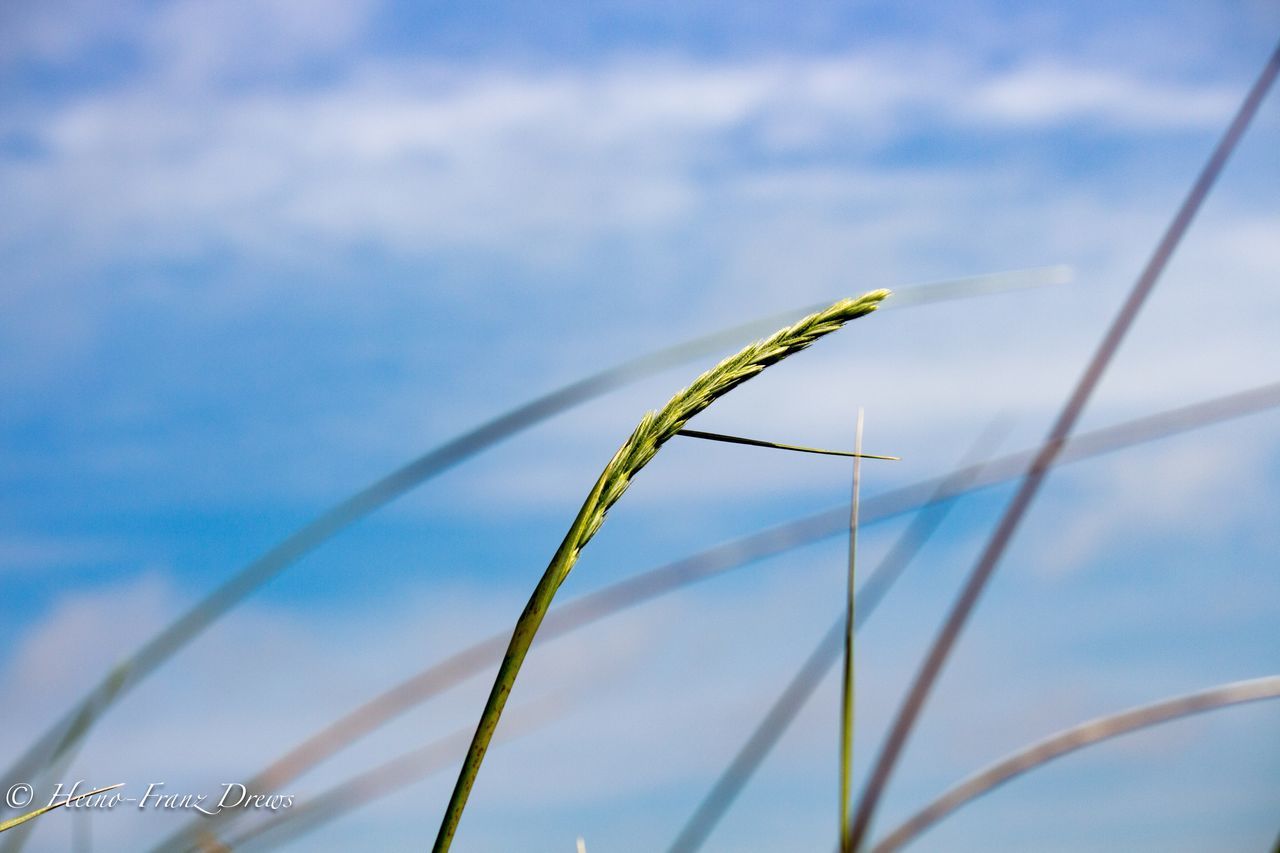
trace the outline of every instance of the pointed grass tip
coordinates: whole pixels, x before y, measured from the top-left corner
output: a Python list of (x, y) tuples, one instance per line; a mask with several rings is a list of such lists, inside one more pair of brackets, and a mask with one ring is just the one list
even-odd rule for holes
[(688, 437), (721, 442), (815, 454), (844, 457), (890, 461), (900, 461), (900, 457), (856, 452), (821, 449), (729, 435), (681, 428), (676, 434)]

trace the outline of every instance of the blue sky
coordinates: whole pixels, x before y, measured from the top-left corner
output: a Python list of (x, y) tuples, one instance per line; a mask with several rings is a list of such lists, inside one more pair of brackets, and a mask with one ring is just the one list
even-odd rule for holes
[[(701, 428), (845, 447), (858, 406), (868, 409), (868, 445), (905, 461), (867, 469), (872, 492), (946, 471), (997, 415), (1011, 423), (1007, 449), (1036, 442), (1276, 38), (1280, 17), (1269, 3), (1069, 4), (433, 3), (275, 3), (15, 3), (0, 11), (0, 389), (0, 613), (1, 751), (13, 755), (110, 665), (246, 561), (335, 501), (464, 428), (599, 367), (712, 328), (871, 288), (1061, 263), (1075, 271), (1069, 285), (874, 316), (749, 384), (698, 420)], [(1280, 667), (1273, 626), (1280, 418), (1269, 413), (1065, 470), (1052, 478), (940, 685), (886, 805), (886, 823), (1007, 750), (1089, 716)], [(701, 366), (674, 370), (556, 419), (448, 474), (339, 537), (273, 583), (120, 704), (85, 748), (74, 772), (199, 787), (248, 774), (303, 734), (455, 647), (511, 622), (596, 473), (644, 410), (660, 403)], [(548, 849), (649, 850), (664, 844), (837, 609), (843, 548), (832, 541), (597, 625), (534, 656), (516, 699), (570, 693), (572, 714), (493, 754), (459, 838), (459, 850)], [(1099, 749), (1015, 784), (936, 829), (920, 849), (1258, 850), (1274, 838), (1278, 709), (1258, 706), (1181, 724)], [(1086, 428), (1275, 381), (1280, 110), (1273, 94), (1228, 168), (1085, 416)], [(639, 480), (563, 589), (568, 597), (742, 533), (847, 500), (847, 468), (830, 460), (676, 443)], [(997, 491), (965, 503), (869, 626), (861, 647), (864, 760), (1008, 493)], [(830, 682), (708, 848), (745, 851), (825, 846), (833, 818), (835, 686)], [(451, 781), (444, 774), (335, 825), (295, 849), (412, 848), (433, 832)], [(295, 785), (299, 796), (475, 718), (484, 680), (423, 708)], [(111, 813), (94, 832), (128, 848), (160, 838), (168, 818)], [(50, 819), (33, 846), (64, 850), (68, 825)], [(868, 561), (892, 541), (890, 524), (867, 534)]]

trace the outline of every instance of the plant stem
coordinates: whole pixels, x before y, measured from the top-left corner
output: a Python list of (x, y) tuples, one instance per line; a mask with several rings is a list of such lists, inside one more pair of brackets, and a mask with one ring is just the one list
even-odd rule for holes
[(585, 546), (601, 526), (609, 509), (619, 500), (637, 473), (694, 417), (724, 395), (772, 365), (800, 351), (854, 319), (873, 312), (890, 292), (878, 289), (855, 299), (845, 299), (745, 348), (696, 378), (690, 386), (673, 396), (661, 410), (647, 413), (603, 470), (519, 618), (462, 767), (432, 849), (436, 853), (448, 851), (481, 764), (521, 666), (556, 593)]
[(94, 796), (123, 787), (125, 783), (117, 783), (69, 797), (61, 801), (54, 802), (15, 818), (0, 822), (0, 833), (14, 828), (54, 810), (65, 807), (80, 800)]
[(840, 765), (839, 790), (839, 831), (842, 853), (849, 853), (846, 839), (849, 816), (853, 754), (855, 702), (855, 661), (856, 557), (864, 418), (864, 410), (859, 408), (857, 417), (854, 449), (849, 532), (847, 586), (844, 640), (844, 658), (841, 705)]
[(1280, 45), (1277, 46), (1188, 193), (1090, 359), (992, 533), (946, 617), (889, 728), (889, 732), (873, 765), (849, 832), (855, 849), (868, 834), (880, 801), (918, 719), (954, 647), (1006, 551), (1117, 352), (1232, 153), (1280, 71)]

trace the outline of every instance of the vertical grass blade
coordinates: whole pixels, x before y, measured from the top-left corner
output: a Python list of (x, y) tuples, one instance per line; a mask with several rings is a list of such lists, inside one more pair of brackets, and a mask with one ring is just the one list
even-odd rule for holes
[(1238, 704), (1280, 697), (1280, 675), (1230, 683), (1208, 690), (1169, 699), (1093, 720), (1062, 731), (1020, 750), (962, 781), (908, 819), (873, 847), (873, 853), (890, 853), (908, 844), (926, 830), (959, 808), (1018, 776), (1040, 767), (1067, 754), (1112, 738), (1188, 716)]
[(1260, 103), (1280, 71), (1280, 48), (1278, 44), (1188, 193), (1107, 330), (1061, 410), (943, 624), (890, 727), (890, 731), (879, 754), (850, 829), (850, 846), (856, 850), (868, 833), (878, 803), (925, 702), (961, 632), (994, 571), (1115, 354), (1231, 154), (1256, 113)]
[[(739, 794), (832, 668), (841, 652), (849, 618), (847, 613), (842, 612), (748, 738), (686, 823), (669, 849), (669, 853), (696, 853), (733, 804)], [(920, 511), (866, 580), (856, 598), (853, 619), (855, 633), (870, 617), (893, 585), (944, 521), (958, 497), (973, 485), (982, 469), (979, 465), (962, 465), (953, 474), (936, 482), (932, 495), (919, 506)], [(966, 459), (976, 459), (982, 450), (994, 443), (995, 429), (990, 427), (979, 438), (967, 455)], [(844, 833), (842, 826), (840, 837), (843, 844)]]
[(601, 473), (516, 624), (514, 632), (462, 768), (434, 844), (435, 853), (448, 851), (471, 789), (523, 661), (556, 592), (587, 543), (599, 529), (609, 508), (622, 496), (634, 476), (655, 456), (659, 449), (694, 417), (721, 397), (770, 366), (798, 352), (852, 320), (872, 312), (889, 293), (879, 289), (855, 299), (844, 299), (746, 348), (698, 377), (688, 388), (676, 394), (661, 410), (647, 414)]
[[(844, 659), (842, 678), (840, 744), (838, 836), (843, 842), (848, 826), (854, 738), (855, 694), (855, 624), (856, 602), (856, 557), (860, 499), (861, 461), (864, 427), (864, 410), (859, 408), (856, 422), (851, 495), (848, 546), (846, 605), (843, 645)], [(849, 853), (848, 848), (843, 848), (841, 853)]]
[(700, 849), (751, 777), (839, 658), (842, 650), (847, 615), (842, 611), (769, 709), (763, 718), (683, 826), (668, 849), (668, 853), (694, 853)]
[(73, 853), (92, 853), (92, 811), (86, 810), (78, 813), (73, 820), (73, 834), (72, 845)]

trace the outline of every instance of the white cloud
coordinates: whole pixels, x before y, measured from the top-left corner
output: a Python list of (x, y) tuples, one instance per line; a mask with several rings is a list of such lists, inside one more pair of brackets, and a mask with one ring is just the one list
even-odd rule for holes
[(144, 3), (122, 2), (107, 5), (91, 0), (66, 0), (58, 3), (7, 3), (3, 10), (4, 37), (0, 41), (0, 60), (9, 63), (32, 59), (45, 62), (66, 63), (73, 61), (78, 55), (105, 41), (133, 38), (146, 27)]
[(360, 43), (377, 3), (364, 0), (344, 2), (300, 2), (296, 0), (232, 0), (214, 5), (188, 0), (155, 4), (128, 0), (105, 4), (91, 0), (55, 0), (46, 3), (10, 4), (4, 10), (4, 38), (0, 42), (0, 62), (19, 63), (27, 60), (66, 68), (107, 47), (130, 54), (156, 84), (158, 71), (165, 84), (204, 85), (253, 74), (290, 68), (321, 57), (347, 54)]
[[(306, 311), (330, 312), (373, 341), (384, 328), (356, 322), (368, 276), (328, 277), (353, 246), (413, 262), (463, 250), (508, 259), (545, 291), (513, 301), (503, 281), (475, 285), (483, 317), (468, 316), (442, 284), (423, 286), (393, 312), (449, 323), (487, 342), (470, 362), (423, 330), (388, 324), (386, 349), (365, 340), (376, 404), (360, 409), (335, 393), (330, 422), (250, 411), (229, 427), (205, 416), (247, 404), (192, 390), (196, 424), (169, 431), (163, 416), (120, 419), (129, 429), (100, 438), (92, 401), (65, 418), (81, 428), (58, 458), (80, 474), (112, 464), (108, 487), (171, 482), (188, 507), (237, 493), (270, 503), (282, 492), (311, 508), (387, 460), (608, 360), (765, 311), (898, 280), (1067, 261), (1082, 271), (1070, 288), (878, 318), (762, 378), (716, 408), (715, 428), (834, 446), (846, 445), (854, 408), (869, 405), (877, 448), (908, 457), (893, 476), (911, 480), (952, 464), (994, 410), (1013, 409), (1022, 445), (1038, 437), (1104, 320), (1156, 237), (1182, 187), (1124, 186), (1053, 160), (1054, 132), (1079, 126), (1120, 140), (1119, 169), (1149, 141), (1210, 137), (1240, 96), (1232, 84), (1171, 82), (1114, 65), (1019, 58), (1000, 71), (913, 44), (857, 55), (713, 60), (637, 57), (528, 69), (379, 60), (359, 54), (366, 5), (172, 5), (153, 18), (60, 27), (35, 5), (25, 54), (60, 62), (104, 38), (132, 38), (145, 55), (139, 75), (10, 112), (0, 122), (44, 151), (0, 162), (11, 284), (3, 290), (6, 349), (43, 406), (46, 394), (93, 395), (67, 378), (96, 359), (109, 315), (152, 306), (175, 341), (233, 358), (224, 341), (194, 334), (230, 317), (270, 324)], [(804, 648), (795, 620), (827, 611), (837, 587), (768, 581), (652, 610), (536, 657), (525, 684), (550, 687), (627, 662), (642, 674), (611, 689), (592, 714), (501, 759), (478, 806), (500, 832), (551, 808), (563, 828), (599, 819), (604, 849), (666, 841), (641, 814), (652, 797), (695, 796)], [(241, 609), (118, 708), (79, 766), (121, 768), (132, 780), (168, 768), (194, 782), (250, 765), (432, 657), (515, 613), (525, 589), (513, 582), (495, 590), (448, 590), (360, 613), (260, 604)], [(1228, 183), (1195, 229), (1088, 415), (1101, 421), (1272, 379), (1275, 217), (1249, 211)], [(1116, 693), (1171, 677), (1152, 666), (1071, 661), (1076, 633), (1052, 630), (1010, 651), (1008, 620), (993, 619), (941, 702), (948, 711), (907, 780), (962, 772), (1018, 738), (1105, 709)], [(36, 618), (7, 662), (4, 749), (10, 755), (120, 653), (180, 610), (189, 594), (152, 575), (127, 588), (74, 591)], [(500, 517), (575, 499), (640, 410), (666, 398), (675, 372), (513, 446), (426, 499), (433, 513), (483, 504)], [(1247, 467), (1266, 447), (1242, 442), (1201, 457), (1154, 449), (1141, 466), (1108, 466), (1089, 486), (1114, 512), (1099, 526), (1052, 530), (1085, 546), (1071, 562), (1095, 556), (1137, 522), (1159, 531), (1197, 517), (1199, 497), (1257, 485)], [(772, 455), (741, 466), (672, 449), (627, 498), (628, 505), (679, 507), (671, 543), (714, 523), (707, 498), (767, 494), (786, 515), (831, 483), (843, 500), (846, 473)], [(958, 546), (935, 558), (925, 591), (891, 617), (874, 650), (865, 720), (881, 727), (964, 557)], [(470, 721), (485, 688), (478, 682), (315, 777), (315, 785)], [(824, 703), (781, 757), (790, 794), (827, 791), (832, 702)], [(205, 286), (177, 274), (106, 284), (106, 271), (226, 252), (238, 269)], [(359, 822), (362, 835), (403, 824), (418, 840), (448, 780)], [(107, 390), (114, 406), (184, 407), (168, 395), (209, 378), (183, 361), (177, 382), (134, 392), (132, 376)], [(896, 145), (942, 134), (964, 136), (980, 153), (960, 162), (923, 154), (903, 166)], [(222, 380), (295, 401), (307, 392), (257, 365)], [(1047, 625), (1087, 611), (1059, 607), (1067, 582), (1016, 600)], [(319, 83), (252, 83), (318, 57), (339, 67)], [(1127, 637), (1129, 600), (1102, 616), (1088, 609), (1090, 637)], [(1212, 611), (1239, 650), (1262, 608)], [(1224, 658), (1197, 647), (1174, 676), (1215, 678)], [(50, 539), (9, 543), (25, 559), (58, 554)], [(776, 811), (763, 799), (742, 824), (758, 831)], [(1231, 299), (1206, 304), (1205, 283), (1230, 289)], [(118, 823), (104, 837), (135, 840), (136, 824)], [(527, 786), (529, 767), (557, 784)], [(40, 476), (38, 452), (19, 464)], [(268, 271), (244, 285), (241, 267)], [(340, 382), (319, 370), (306, 383)]]
[(1143, 80), (1127, 73), (1061, 64), (1040, 63), (1023, 66), (978, 83), (966, 95), (964, 109), (978, 119), (985, 118), (1015, 126), (1053, 125), (1070, 122), (1136, 129), (1177, 128), (1206, 128), (1220, 125), (1243, 97), (1236, 88), (1220, 86), (1181, 86)]
[(1270, 489), (1266, 465), (1275, 443), (1243, 429), (1228, 427), (1204, 437), (1192, 435), (1155, 447), (1130, 450), (1103, 465), (1090, 466), (1067, 481), (1072, 504), (1088, 509), (1072, 512), (1052, 530), (1033, 566), (1035, 571), (1050, 577), (1098, 563), (1107, 552), (1122, 552), (1164, 538), (1174, 542), (1192, 530), (1205, 537), (1222, 537), (1242, 525), (1259, 523), (1257, 508), (1265, 505)]
[(8, 661), (4, 694), (15, 699), (14, 720), (21, 714), (21, 706), (28, 702), (67, 704), (84, 688), (86, 673), (104, 673), (117, 662), (121, 649), (134, 647), (159, 630), (175, 608), (174, 592), (163, 575), (153, 572), (141, 577), (126, 590), (108, 589), (90, 592), (82, 591), (75, 595), (59, 599), (46, 617), (27, 633)]
[[(838, 608), (843, 549), (834, 543), (771, 567), (712, 582), (542, 647), (532, 655), (511, 706), (566, 695), (575, 707), (569, 716), (492, 753), (469, 813), (468, 838), (507, 848), (513, 835), (549, 845), (559, 832), (588, 823), (603, 846), (643, 850), (662, 843), (721, 768)], [(518, 610), (524, 588), (423, 584), (372, 610), (250, 603), (175, 660), (107, 716), (69, 777), (166, 781), (174, 790), (242, 776), (342, 712), (458, 646), (506, 623)], [(1003, 584), (950, 667), (894, 790), (889, 816), (1012, 747), (1101, 712), (1233, 677), (1249, 660), (1223, 665), (1223, 646), (1206, 643), (1172, 661), (1079, 659), (1101, 637), (1129, 635), (1147, 591), (1096, 603), (1077, 633), (1051, 629), (1081, 613), (1082, 591), (1031, 587), (1011, 595)], [(12, 698), (3, 733), (4, 752), (11, 755), (113, 661), (173, 614), (187, 598), (158, 576), (145, 576), (118, 587), (77, 592), (26, 632), (4, 675), (3, 694)], [(931, 548), (862, 636), (859, 720), (867, 744), (882, 730), (973, 545), (964, 543)], [(773, 822), (817, 807), (786, 808), (785, 791), (806, 797), (828, 790), (836, 704), (830, 681), (779, 749), (719, 837), (735, 849), (771, 849), (756, 839)], [(483, 677), (406, 717), (288, 788), (301, 797), (472, 721), (488, 684)], [(1235, 743), (1228, 731), (1206, 741), (1169, 731), (1156, 752), (1148, 742), (1123, 743), (1089, 766), (1125, 793), (1167, 784), (1135, 770), (1167, 760), (1200, 761), (1199, 749)], [(448, 794), (450, 772), (338, 823), (375, 839), (407, 827), (426, 833)], [(1268, 618), (1267, 608), (1204, 610), (1205, 597), (1164, 600), (1181, 631), (1211, 631), (1230, 640)], [(120, 848), (154, 840), (178, 821), (124, 810), (95, 823), (95, 838)], [(1271, 771), (1262, 764), (1225, 775), (1220, 784), (1239, 785), (1240, 803), (1261, 807), (1256, 780)], [(1165, 567), (1166, 590), (1213, 580), (1201, 565)], [(329, 830), (302, 842), (302, 849), (344, 849), (342, 830)], [(66, 824), (42, 825), (36, 849), (58, 849)], [(1266, 731), (1274, 715), (1236, 723), (1242, 732)], [(1180, 798), (1196, 796), (1196, 786), (1161, 787)], [(1003, 807), (1017, 814), (1027, 804), (1015, 794)], [(652, 802), (675, 802), (655, 821)], [(1087, 802), (1090, 785), (1065, 800)], [(884, 546), (869, 536), (868, 555)], [(1117, 767), (1133, 775), (1117, 782)]]
[[(960, 63), (920, 65), (911, 55), (886, 51), (867, 56), (704, 63), (622, 61), (598, 70), (554, 69), (521, 73), (407, 64), (355, 64), (340, 81), (306, 90), (169, 87), (161, 76), (82, 96), (54, 111), (14, 122), (47, 150), (43, 157), (5, 163), (0, 179), (10, 196), (24, 201), (11, 239), (27, 241), (54, 233), (77, 246), (79, 263), (123, 257), (173, 257), (227, 243), (268, 257), (368, 241), (405, 253), (470, 244), (534, 254), (547, 242), (574, 244), (619, 229), (672, 227), (697, 213), (716, 186), (697, 176), (700, 163), (713, 154), (734, 162), (732, 135), (778, 150), (874, 151), (906, 128), (978, 128), (994, 119), (1001, 127), (1035, 130), (1044, 124), (1076, 119), (1104, 129), (1216, 127), (1234, 102), (1221, 88), (1153, 83), (1124, 73), (1060, 65), (993, 73)], [(307, 31), (321, 38), (349, 27), (309, 15)], [(827, 195), (865, 177), (855, 169), (820, 188)], [(731, 168), (729, 180), (759, 181), (755, 169)], [(184, 32), (204, 32), (188, 20), (173, 26)], [(182, 47), (182, 62), (206, 62)], [(186, 6), (167, 13), (185, 21)]]

